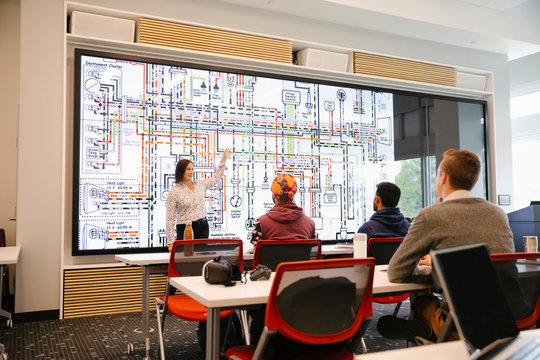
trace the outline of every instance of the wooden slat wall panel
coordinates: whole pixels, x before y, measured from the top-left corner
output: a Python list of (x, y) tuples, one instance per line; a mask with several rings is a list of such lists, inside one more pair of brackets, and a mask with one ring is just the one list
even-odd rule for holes
[(287, 63), (292, 63), (292, 42), (250, 35), (207, 28), (163, 21), (145, 18), (140, 18), (138, 34), (139, 42), (145, 44), (158, 45), (219, 54), (237, 56), (255, 59)]
[(457, 71), (455, 68), (425, 63), (370, 54), (354, 52), (353, 57), (353, 73), (393, 78), (450, 86), (457, 86)]
[[(142, 311), (142, 279), (141, 268), (137, 266), (131, 267), (121, 267), (90, 269), (64, 270), (64, 296), (63, 313), (65, 318)], [(149, 300), (150, 310), (154, 309), (154, 297), (164, 295), (167, 278), (167, 274), (150, 274), (150, 295)]]

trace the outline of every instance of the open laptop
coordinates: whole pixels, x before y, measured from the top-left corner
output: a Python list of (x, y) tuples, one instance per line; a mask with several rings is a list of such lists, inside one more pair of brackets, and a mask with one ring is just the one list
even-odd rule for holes
[[(435, 251), (431, 253), (434, 266), (441, 283), (458, 331), (461, 337), (466, 342), (471, 354), (471, 359), (522, 359), (521, 355), (533, 355), (532, 359), (540, 359), (540, 330), (529, 332), (520, 333), (498, 280), (496, 271), (492, 263), (488, 250), (484, 244), (475, 245)], [(539, 353), (534, 356), (535, 350)]]

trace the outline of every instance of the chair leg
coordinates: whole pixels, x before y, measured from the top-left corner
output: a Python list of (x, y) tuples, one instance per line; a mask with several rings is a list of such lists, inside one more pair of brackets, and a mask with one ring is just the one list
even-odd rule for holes
[(158, 331), (159, 335), (160, 355), (161, 360), (165, 360), (164, 346), (163, 337), (163, 332), (162, 323), (163, 325), (161, 318), (163, 317), (164, 319), (164, 315), (165, 314), (161, 315), (162, 312), (160, 308), (163, 304), (159, 298), (157, 298), (155, 302), (157, 319), (157, 323)]
[(365, 343), (364, 337), (362, 335), (361, 340), (361, 350), (362, 354), (367, 354), (368, 350), (367, 352), (367, 347)]
[(265, 349), (270, 339), (275, 333), (275, 331), (269, 331), (265, 326), (261, 336), (253, 354), (252, 360), (257, 360), (261, 359)]
[(165, 317), (167, 310), (164, 302), (160, 305), (162, 306), (161, 313), (161, 328), (164, 329)]
[(442, 329), (438, 337), (436, 342), (438, 343), (447, 341), (450, 335), (453, 323), (454, 322), (453, 317), (451, 312), (449, 312), (445, 321)]
[(245, 310), (240, 310), (239, 313), (242, 326), (244, 334), (246, 345), (250, 345), (250, 335), (249, 331), (248, 318), (247, 311)]
[(398, 313), (400, 309), (402, 302), (398, 302), (400, 303), (397, 303), (393, 313), (393, 316), (397, 316)]

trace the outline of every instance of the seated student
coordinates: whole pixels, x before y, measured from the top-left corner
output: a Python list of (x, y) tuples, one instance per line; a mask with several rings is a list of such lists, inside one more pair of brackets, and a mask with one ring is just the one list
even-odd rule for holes
[[(475, 197), (470, 192), (477, 180), (480, 172), (480, 163), (478, 157), (470, 151), (450, 149), (445, 152), (437, 171), (436, 182), (436, 191), (439, 202), (420, 211), (411, 226), (403, 242), (391, 258), (388, 269), (388, 279), (393, 282), (433, 282), (437, 288), (441, 288), (436, 275), (425, 275), (417, 271), (417, 265), (431, 265), (429, 251), (481, 243), (485, 243), (492, 253), (514, 252), (514, 243), (507, 216), (502, 209), (484, 199)], [(418, 296), (411, 305), (411, 309), (415, 316), (427, 322), (433, 331), (434, 336), (438, 337), (442, 329), (449, 308), (444, 301), (433, 295)], [(386, 331), (396, 334), (391, 328), (402, 327), (408, 335), (414, 335), (407, 331), (407, 320), (395, 319), (395, 323), (389, 322), (379, 330), (384, 337)]]
[[(293, 200), (297, 190), (297, 184), (293, 176), (283, 173), (277, 175), (271, 185), (272, 197), (275, 206), (264, 215), (258, 218), (252, 233), (251, 243), (255, 245), (258, 240), (265, 239), (278, 240), (301, 239), (312, 239), (316, 238), (314, 221), (304, 214), (303, 209), (297, 206)], [(262, 306), (249, 312), (252, 318), (252, 322), (250, 328), (251, 342), (256, 345), (264, 327), (264, 320), (266, 307)]]
[(316, 238), (314, 221), (305, 215), (303, 209), (295, 204), (294, 199), (297, 189), (297, 184), (293, 176), (283, 173), (277, 175), (271, 185), (272, 197), (275, 206), (264, 215), (258, 218), (252, 232), (251, 242), (254, 246), (258, 240), (265, 239), (277, 240), (300, 239), (312, 239)]
[(378, 238), (389, 237), (404, 237), (407, 233), (410, 226), (409, 222), (400, 211), (397, 206), (400, 198), (401, 192), (400, 188), (395, 184), (388, 182), (382, 182), (377, 185), (376, 193), (373, 202), (373, 209), (375, 212), (370, 219), (359, 228), (358, 233), (366, 233), (368, 239), (374, 237)]

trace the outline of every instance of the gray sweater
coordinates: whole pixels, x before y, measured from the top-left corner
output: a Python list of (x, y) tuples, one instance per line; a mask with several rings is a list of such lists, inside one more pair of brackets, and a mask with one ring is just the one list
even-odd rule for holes
[[(414, 273), (420, 258), (432, 250), (436, 250), (481, 243), (485, 243), (491, 253), (514, 252), (513, 236), (509, 226), (507, 215), (495, 205), (481, 198), (461, 198), (463, 199), (450, 200), (422, 209), (414, 220), (403, 242), (390, 260), (388, 271), (388, 279), (393, 282), (427, 282), (432, 281), (431, 275), (418, 275)], [(434, 276), (435, 286), (441, 286)]]

